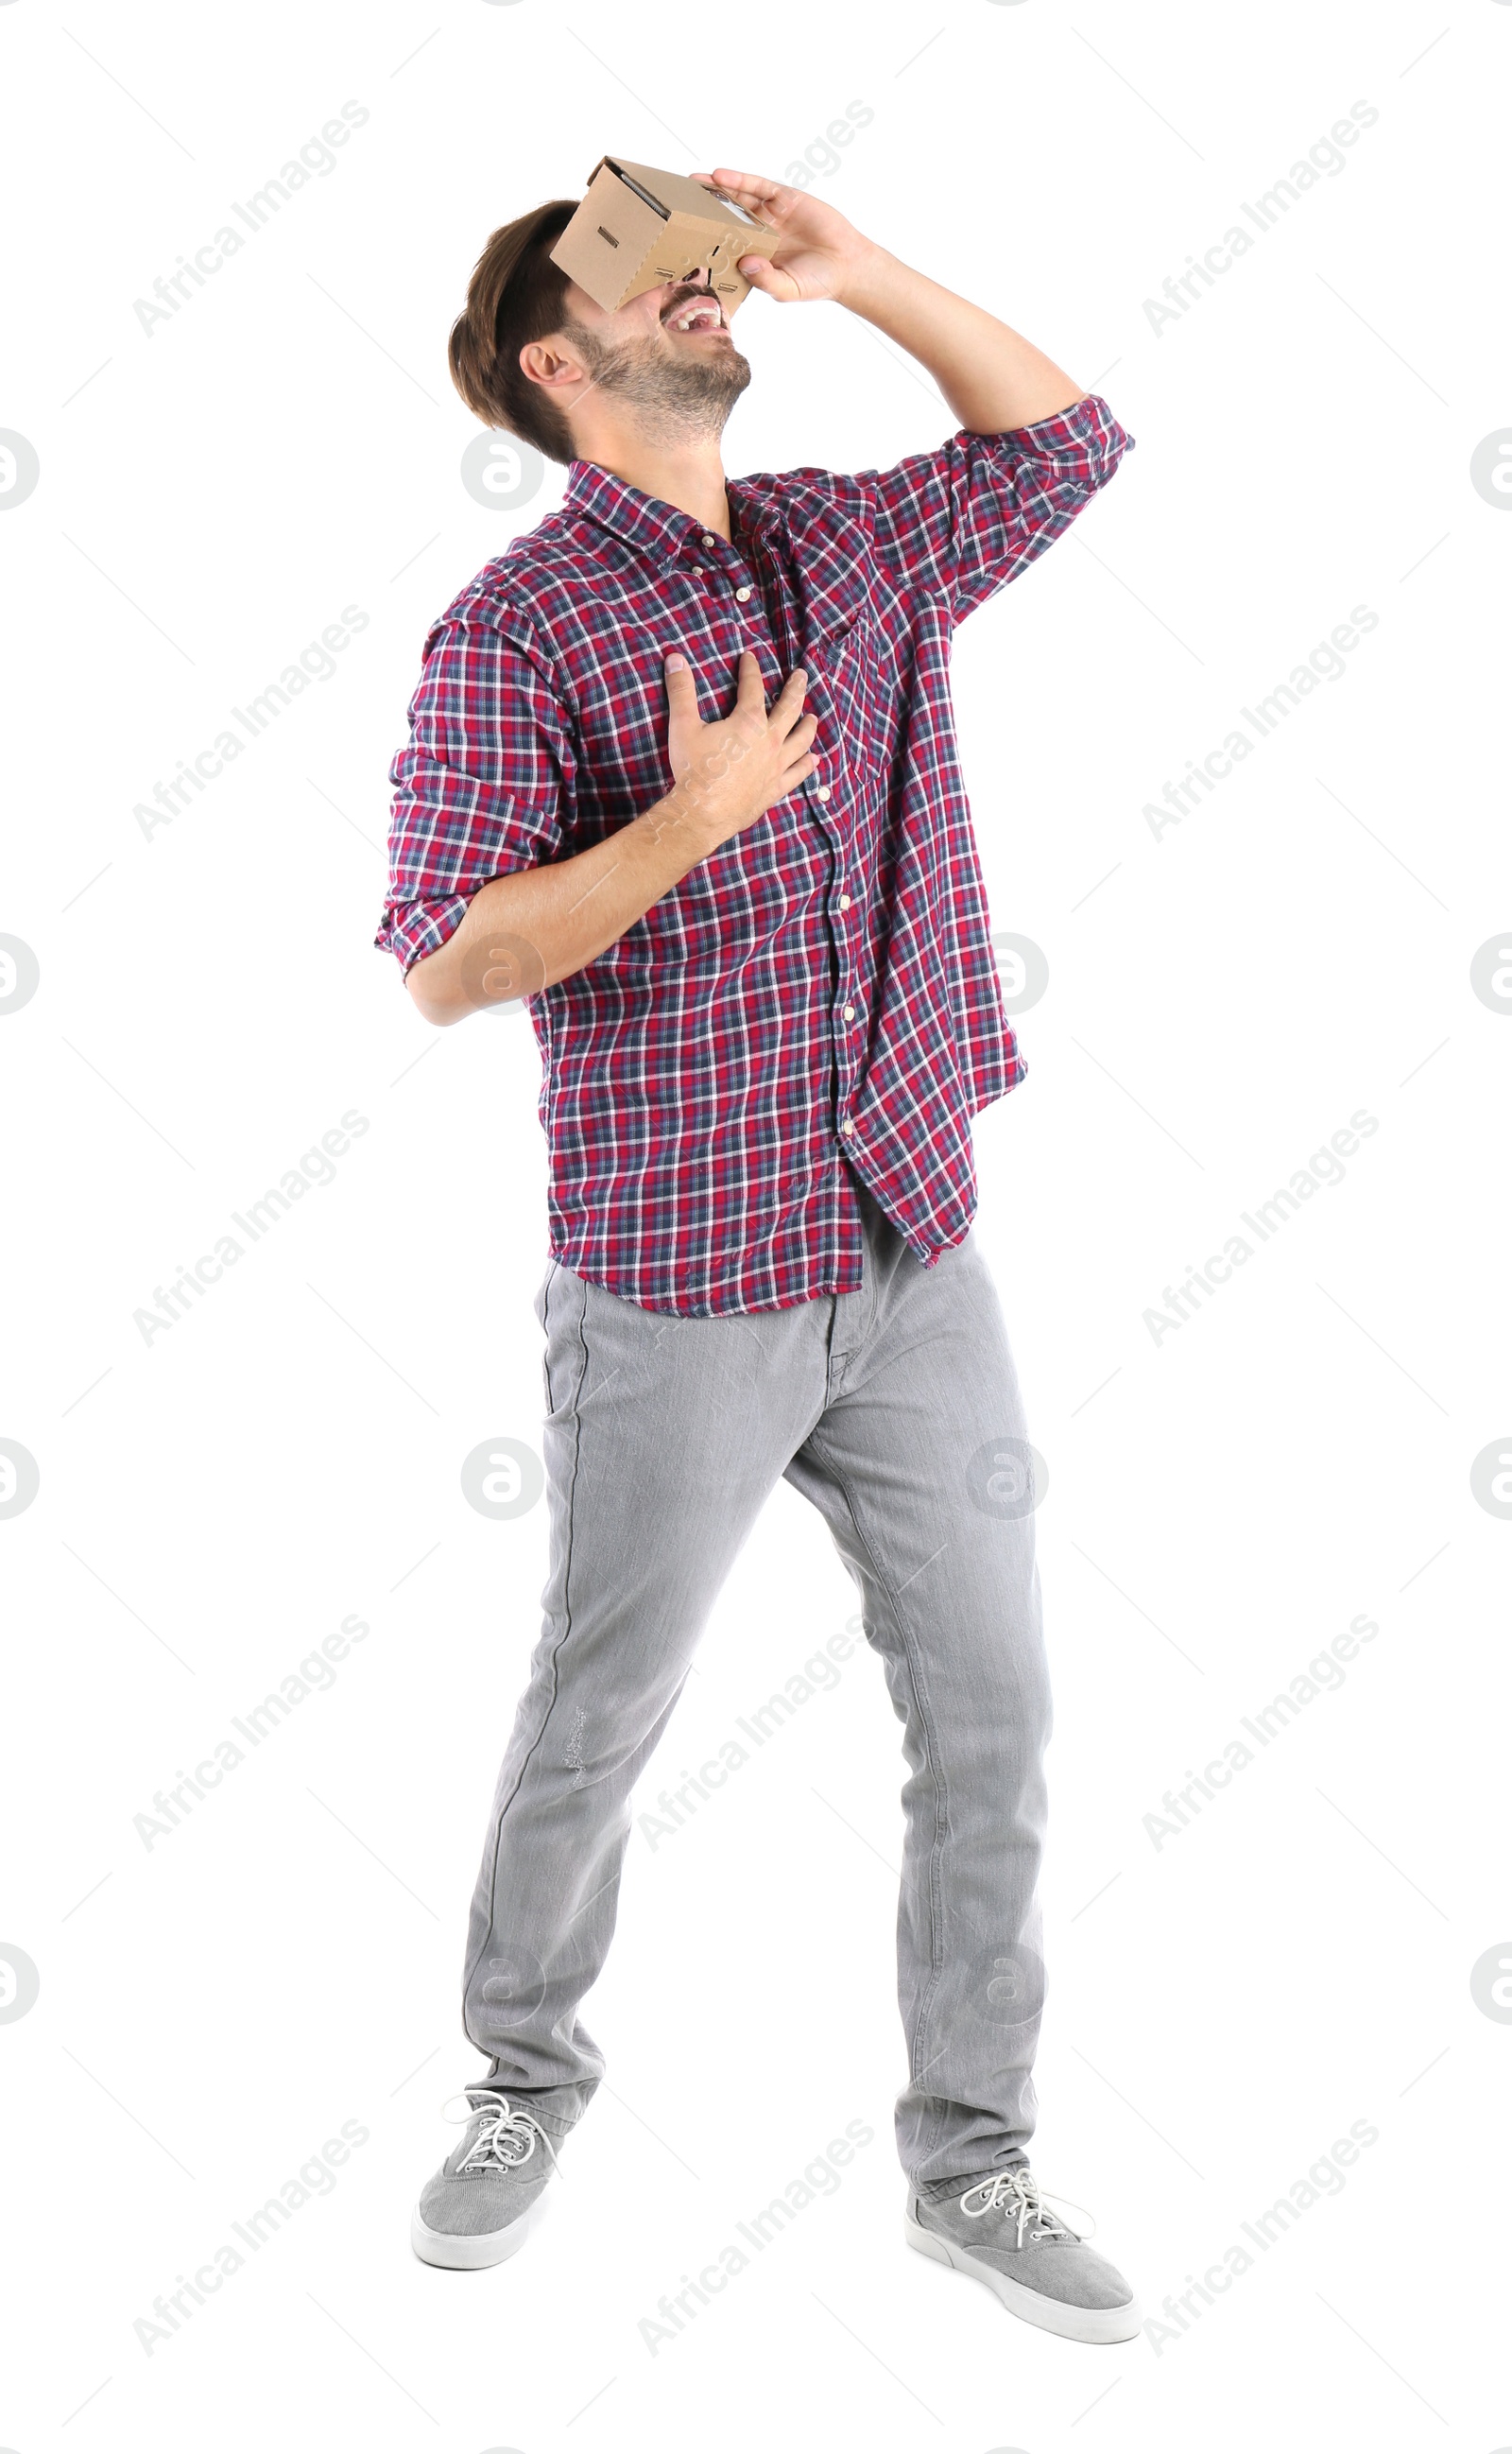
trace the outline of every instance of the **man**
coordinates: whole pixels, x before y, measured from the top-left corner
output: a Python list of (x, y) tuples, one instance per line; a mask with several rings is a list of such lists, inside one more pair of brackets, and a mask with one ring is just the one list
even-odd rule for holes
[(1125, 2341), (1140, 2323), (1128, 2284), (1044, 2202), (1027, 2162), (1043, 1978), (1037, 1901), (1049, 1705), (1033, 1548), (1032, 1459), (995, 1289), (975, 1241), (970, 1117), (1025, 1073), (1004, 1014), (947, 692), (952, 628), (1044, 550), (1114, 470), (1129, 440), (1106, 408), (999, 320), (908, 268), (813, 195), (726, 168), (702, 175), (777, 239), (738, 270), (775, 302), (836, 300), (925, 365), (961, 423), (940, 448), (853, 476), (810, 468), (726, 481), (719, 438), (750, 375), (706, 267), (606, 312), (549, 262), (573, 204), (548, 204), (493, 234), (449, 343), (453, 379), (472, 410), (568, 468), (565, 504), (482, 572), (431, 630), (395, 782), (389, 896), (377, 942), (398, 955), (419, 1012), (439, 1025), (525, 994), (543, 1052), (551, 1256), (534, 1305), (544, 1331), (550, 1556), (542, 1635), (502, 1769), (470, 1920), (463, 2023), (490, 2067), (467, 2092), (466, 2136), (421, 2195), (411, 2242), (431, 2263), (474, 2268), (509, 2257), (606, 2065), (577, 2009), (606, 1961), (635, 1784), (666, 1727), (710, 1607), (779, 1475), (820, 1508), (862, 1596), (864, 1630), (886, 1675), (907, 1762), (898, 1984), (910, 2069), (895, 2116), (913, 2247), (988, 2283), (1015, 2314), (1077, 2341)]

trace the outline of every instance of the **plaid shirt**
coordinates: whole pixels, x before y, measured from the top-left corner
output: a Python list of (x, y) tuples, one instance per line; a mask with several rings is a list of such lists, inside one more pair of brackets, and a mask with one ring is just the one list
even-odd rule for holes
[(590, 462), (572, 461), (563, 506), (480, 572), (429, 632), (406, 745), (394, 757), (389, 893), (376, 942), (408, 966), (446, 942), (474, 894), (492, 876), (577, 854), (653, 805), (670, 790), (663, 657), (675, 646), (688, 657), (705, 720), (731, 712), (739, 652), (755, 652), (769, 701), (795, 664), (806, 667), (817, 768), (802, 785), (691, 870), (596, 959), (528, 1002), (544, 1062), (539, 1114), (548, 1140), (550, 1251), (576, 1273), (650, 1309), (693, 1317), (760, 1311), (861, 1288), (864, 1236), (852, 1168), (926, 1267), (965, 1237), (977, 1205), (969, 1119), (1025, 1074), (1004, 1011), (978, 855), (955, 747), (947, 672), (952, 631), (1057, 537), (1115, 469), (1130, 439), (1097, 395), (1015, 432), (955, 434), (885, 471), (839, 475), (814, 467), (728, 480), (732, 543)]

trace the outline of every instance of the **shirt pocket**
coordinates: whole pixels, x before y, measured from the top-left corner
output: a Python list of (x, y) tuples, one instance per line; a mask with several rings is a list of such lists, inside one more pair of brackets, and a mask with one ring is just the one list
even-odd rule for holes
[(819, 765), (816, 774), (824, 781), (832, 763), (841, 772), (858, 758), (873, 769), (886, 761), (888, 708), (894, 703), (895, 649), (872, 604), (864, 599), (846, 619), (811, 647), (805, 661), (811, 686), (806, 707), (821, 717), (813, 747)]

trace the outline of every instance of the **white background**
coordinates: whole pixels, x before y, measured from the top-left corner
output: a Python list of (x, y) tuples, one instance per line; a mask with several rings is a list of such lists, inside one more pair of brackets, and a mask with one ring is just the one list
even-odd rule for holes
[[(1102, 0), (710, 14), (428, 0), (236, 10), (0, 7), (6, 171), (4, 425), (35, 448), (41, 481), (3, 514), (8, 861), (0, 928), (35, 951), (41, 987), (0, 1023), (8, 1096), (8, 1337), (0, 1431), (38, 1460), (39, 1497), (7, 1520), (1, 1937), (40, 1970), (35, 2008), (3, 2025), (6, 2447), (579, 2448), (864, 2441), (887, 2449), (1502, 2445), (1508, 2028), (1471, 1999), (1470, 1968), (1512, 1932), (1505, 1826), (1507, 1523), (1473, 1498), (1471, 1460), (1508, 1434), (1504, 1122), (1512, 1022), (1471, 992), (1471, 956), (1507, 925), (1504, 510), (1471, 485), (1471, 451), (1511, 419), (1502, 233), (1512, 8), (1490, 0), (1124, 10)], [(1186, 2331), (1098, 2351), (1041, 2336), (904, 2246), (890, 2105), (905, 2071), (892, 1982), (900, 1734), (865, 1648), (673, 1840), (632, 1839), (615, 1952), (587, 2012), (611, 2068), (525, 2256), (490, 2275), (436, 2274), (408, 2252), (409, 2205), (450, 2142), (438, 2104), (479, 2069), (455, 2007), (467, 1908), (495, 1770), (539, 1622), (547, 1511), (492, 1522), (463, 1499), (460, 1461), (483, 1440), (538, 1441), (546, 1189), (535, 1041), (519, 1015), (430, 1033), (376, 951), (388, 784), (427, 625), (465, 579), (560, 498), (562, 471), (514, 516), (469, 499), (458, 465), (476, 429), (447, 382), (444, 336), (489, 230), (583, 180), (606, 149), (681, 170), (786, 169), (855, 99), (874, 113), (815, 190), (908, 260), (1000, 312), (1110, 401), (1138, 446), (1071, 536), (965, 627), (955, 663), (959, 724), (995, 922), (1044, 949), (1051, 986), (1020, 1025), (1030, 1078), (978, 1122), (981, 1220), (1051, 1483), (1038, 1519), (1057, 1700), (1038, 2170), (1084, 2206), (1153, 2314), (1361, 2121), (1379, 2141)], [(756, 374), (726, 432), (728, 470), (882, 466), (952, 431), (930, 382), (844, 311), (751, 300), (738, 330)], [(783, 1683), (857, 1605), (819, 1519), (780, 1485), (721, 1601), (642, 1807)], [(132, 1821), (349, 1613), (371, 1636), (181, 1827), (146, 1848)], [(132, 1315), (352, 1108), (369, 1124), (335, 1170), (172, 1329), (145, 1342)], [(842, 2180), (653, 2358), (639, 2324), (853, 2120), (876, 2134)], [(350, 99), (370, 114), (321, 176), (149, 337), (132, 307)], [(132, 812), (351, 603), (368, 627), (189, 810), (148, 837)], [(338, 2177), (149, 2358), (132, 2328), (347, 2121), (371, 2134)], [(1142, 1316), (1362, 1108), (1379, 1130), (1199, 1314), (1156, 1343)], [(1380, 1635), (1201, 1816), (1157, 1849), (1143, 1820), (1360, 1614)], [(1156, 836), (1143, 812), (1362, 603), (1378, 625), (1192, 816)], [(1347, 156), (1180, 318), (1154, 331), (1144, 307), (1360, 100), (1380, 113)]]

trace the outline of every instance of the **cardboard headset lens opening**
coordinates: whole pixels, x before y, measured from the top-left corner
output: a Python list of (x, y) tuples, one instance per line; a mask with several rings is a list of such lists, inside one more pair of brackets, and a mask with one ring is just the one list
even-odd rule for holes
[(750, 284), (736, 269), (740, 256), (754, 253), (770, 258), (779, 237), (702, 182), (607, 155), (594, 168), (583, 201), (550, 251), (550, 259), (605, 312), (613, 312), (643, 292), (687, 277), (706, 265), (727, 319), (749, 292)]

